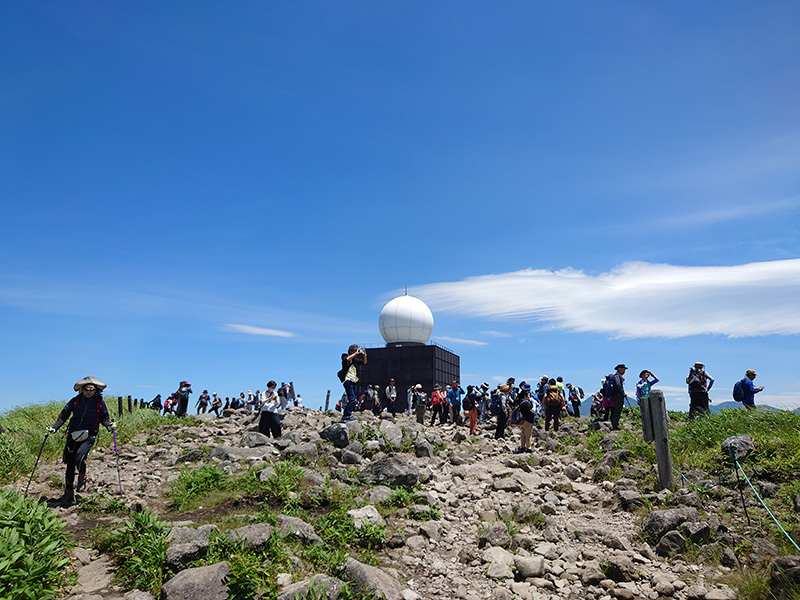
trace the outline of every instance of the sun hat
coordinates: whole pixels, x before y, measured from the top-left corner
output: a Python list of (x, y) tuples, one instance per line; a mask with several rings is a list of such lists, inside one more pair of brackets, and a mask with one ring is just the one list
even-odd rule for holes
[(752, 369), (748, 369), (746, 372), (746, 375), (751, 374), (752, 374), (755, 376), (757, 376), (759, 374)]
[(623, 369), (627, 369), (628, 367), (623, 363), (621, 363), (616, 366), (615, 365), (615, 370)]
[(75, 383), (73, 390), (77, 392), (81, 390), (85, 386), (90, 384), (94, 386), (101, 391), (107, 387), (105, 383), (100, 382), (99, 380), (92, 376), (88, 376)]
[(694, 364), (694, 366), (704, 366), (704, 363), (700, 362), (701, 361), (696, 361)]

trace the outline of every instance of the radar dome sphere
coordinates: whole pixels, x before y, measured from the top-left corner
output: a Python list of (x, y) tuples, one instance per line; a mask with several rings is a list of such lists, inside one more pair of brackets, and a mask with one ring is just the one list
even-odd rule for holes
[(379, 326), (381, 334), (386, 343), (409, 342), (426, 344), (431, 336), (434, 322), (432, 312), (424, 302), (413, 296), (405, 295), (396, 298), (387, 303), (382, 310), (379, 319)]

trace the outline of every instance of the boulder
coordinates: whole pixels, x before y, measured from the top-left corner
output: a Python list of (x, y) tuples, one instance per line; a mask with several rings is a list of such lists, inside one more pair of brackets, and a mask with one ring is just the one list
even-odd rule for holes
[(740, 461), (747, 457), (752, 452), (755, 450), (751, 436), (747, 434), (741, 434), (743, 435), (732, 436), (723, 441), (721, 445), (721, 449), (723, 454), (728, 458), (732, 452), (736, 459)]
[(227, 600), (229, 596), (229, 590), (225, 582), (230, 572), (227, 562), (221, 562), (212, 565), (183, 570), (163, 585), (161, 589), (162, 600)]
[(355, 529), (358, 530), (365, 524), (370, 524), (376, 526), (381, 526), (386, 524), (384, 519), (375, 507), (371, 505), (366, 506), (348, 511), (347, 515), (351, 517)]
[(787, 593), (789, 588), (793, 586), (800, 586), (800, 555), (781, 556), (770, 563), (770, 587), (773, 597), (779, 598), (784, 597)]
[(210, 545), (208, 540), (193, 540), (185, 543), (175, 544), (170, 545), (167, 549), (165, 559), (165, 565), (174, 572), (183, 571), (193, 561), (203, 557), (207, 554)]
[(263, 434), (258, 432), (245, 432), (242, 436), (241, 442), (241, 446), (246, 447), (255, 447), (264, 446), (270, 443), (270, 438)]
[(401, 428), (391, 421), (383, 420), (380, 425), (379, 429), (386, 442), (397, 448), (401, 446), (403, 438), (403, 433)]
[(276, 528), (280, 534), (286, 537), (291, 537), (298, 540), (304, 545), (308, 545), (322, 542), (322, 540), (316, 533), (313, 526), (298, 518), (285, 515), (278, 515)]
[(341, 580), (326, 575), (316, 574), (310, 578), (290, 585), (284, 588), (278, 595), (278, 600), (304, 600), (308, 597), (318, 600), (338, 600), (341, 596), (342, 588), (344, 584)]
[(358, 479), (367, 484), (412, 487), (419, 481), (419, 468), (410, 456), (394, 453), (376, 460), (371, 463), (360, 472)]
[(417, 439), (414, 444), (415, 455), (420, 458), (433, 458), (435, 455), (434, 447), (425, 439)]
[(524, 579), (531, 577), (543, 577), (545, 573), (545, 562), (543, 556), (522, 556), (518, 555), (514, 557), (514, 563), (517, 573)]
[(202, 450), (198, 448), (195, 448), (181, 455), (176, 458), (176, 463), (198, 462), (204, 460), (206, 457), (206, 453)]
[(226, 536), (234, 542), (244, 542), (247, 548), (252, 551), (258, 552), (266, 548), (273, 531), (273, 529), (269, 524), (263, 523), (259, 523), (250, 525), (227, 531)]
[(506, 524), (502, 522), (495, 523), (479, 537), (479, 547), (490, 546), (494, 546), (503, 547), (508, 546), (511, 542), (511, 537), (508, 531)]
[(328, 441), (338, 448), (344, 448), (348, 446), (350, 442), (350, 436), (348, 428), (345, 423), (333, 423), (320, 432), (320, 437), (323, 439)]
[(642, 528), (646, 535), (654, 539), (660, 539), (667, 532), (675, 529), (680, 525), (688, 521), (696, 521), (698, 518), (698, 511), (694, 508), (688, 507), (654, 511), (646, 517), (643, 523)]
[(402, 596), (402, 588), (398, 580), (382, 570), (359, 562), (352, 558), (348, 558), (345, 564), (344, 571), (344, 575), (346, 579), (354, 583), (355, 587), (363, 593), (374, 592), (376, 597), (388, 600), (399, 600)]
[(317, 445), (311, 441), (306, 443), (290, 445), (283, 451), (283, 455), (288, 458), (295, 457), (300, 457), (312, 464), (316, 462), (319, 456)]
[(664, 534), (656, 546), (654, 551), (661, 556), (669, 556), (685, 550), (686, 546), (686, 540), (681, 533), (676, 530), (672, 530)]
[(195, 540), (208, 541), (211, 534), (219, 530), (217, 526), (212, 524), (208, 524), (196, 528), (184, 527), (173, 527), (169, 532), (167, 540), (169, 545), (187, 543)]

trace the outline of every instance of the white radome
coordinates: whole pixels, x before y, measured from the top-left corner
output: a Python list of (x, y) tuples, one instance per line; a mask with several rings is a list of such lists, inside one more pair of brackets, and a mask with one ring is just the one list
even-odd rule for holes
[(384, 306), (379, 317), (379, 326), (381, 334), (386, 343), (409, 342), (426, 344), (432, 334), (434, 322), (432, 312), (424, 302), (414, 296), (404, 295), (393, 299)]

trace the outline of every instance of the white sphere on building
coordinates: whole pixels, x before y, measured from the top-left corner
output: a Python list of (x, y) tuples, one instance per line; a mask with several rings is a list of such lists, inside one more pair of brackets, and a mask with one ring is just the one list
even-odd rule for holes
[(382, 310), (379, 319), (379, 326), (382, 337), (388, 343), (408, 342), (425, 344), (431, 336), (434, 322), (432, 312), (424, 302), (413, 296), (405, 295), (396, 298), (387, 303)]

